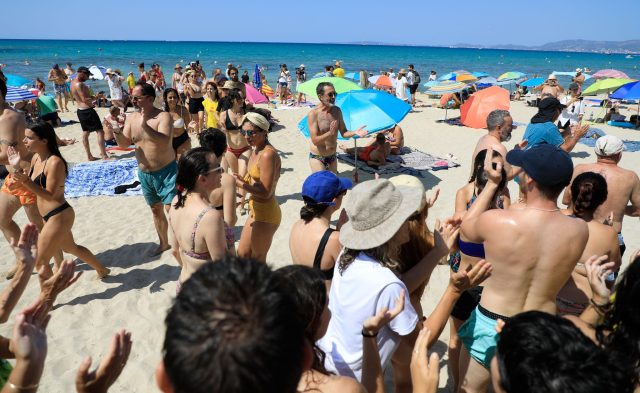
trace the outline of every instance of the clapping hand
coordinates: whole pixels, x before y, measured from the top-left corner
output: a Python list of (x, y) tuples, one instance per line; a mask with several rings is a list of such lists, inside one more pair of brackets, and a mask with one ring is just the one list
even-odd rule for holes
[(89, 371), (92, 359), (89, 357), (85, 358), (79, 367), (76, 378), (76, 391), (79, 393), (106, 393), (110, 387), (117, 379), (120, 375), (126, 364), (132, 348), (131, 333), (122, 330), (114, 335), (110, 346), (109, 351), (96, 370)]
[(15, 355), (17, 362), (23, 361), (35, 365), (39, 363), (43, 365), (47, 352), (47, 343), (46, 328), (50, 319), (47, 308), (41, 306), (40, 302), (36, 301), (22, 311), (16, 316), (12, 339), (11, 340), (9, 346), (10, 351)]
[(389, 310), (385, 307), (381, 309), (373, 316), (369, 318), (363, 322), (363, 331), (372, 336), (376, 336), (380, 329), (387, 325), (387, 324), (403, 311), (404, 307), (405, 297), (405, 292), (403, 289), (401, 293), (395, 301), (394, 308), (391, 310)]
[(434, 393), (438, 390), (439, 376), (439, 357), (437, 353), (433, 353), (428, 357), (427, 345), (431, 333), (428, 328), (423, 327), (420, 331), (413, 350), (410, 366), (414, 393)]
[(615, 266), (615, 262), (606, 262), (608, 258), (607, 255), (598, 256), (594, 255), (585, 262), (585, 267), (587, 274), (587, 278), (593, 294), (593, 299), (596, 303), (601, 305), (609, 303), (611, 292), (605, 282), (607, 277), (612, 273)]
[(11, 243), (17, 262), (29, 267), (31, 272), (35, 263), (37, 251), (38, 229), (33, 223), (29, 223), (25, 225), (18, 242), (12, 238)]
[(78, 280), (82, 273), (81, 271), (74, 274), (75, 265), (73, 261), (69, 260), (64, 260), (55, 274), (48, 278), (43, 277), (45, 269), (41, 268), (38, 272), (41, 282), (41, 288), (40, 299), (47, 307), (51, 307), (60, 293)]
[(10, 165), (17, 167), (18, 167), (19, 164), (21, 159), (20, 153), (16, 150), (14, 146), (8, 146), (7, 150), (7, 154), (8, 160)]
[(334, 120), (330, 122), (329, 133), (337, 135), (338, 129), (338, 124), (337, 120)]
[(436, 219), (434, 233), (435, 247), (441, 250), (442, 253), (445, 254), (455, 247), (460, 231), (461, 219), (452, 217), (446, 219), (442, 224), (439, 219)]
[(589, 125), (588, 124), (584, 124), (584, 125), (580, 123), (581, 124), (575, 124), (570, 127), (572, 135), (577, 136), (578, 139), (583, 137), (589, 129)]
[(360, 137), (364, 137), (367, 136), (368, 132), (369, 131), (365, 130), (366, 125), (362, 125), (362, 126), (358, 128), (358, 129), (354, 131), (356, 135)]
[(476, 262), (474, 266), (469, 265), (465, 271), (461, 270), (451, 275), (450, 280), (450, 286), (459, 293), (462, 293), (463, 291), (477, 286), (492, 274), (492, 265), (483, 259), (477, 262)]

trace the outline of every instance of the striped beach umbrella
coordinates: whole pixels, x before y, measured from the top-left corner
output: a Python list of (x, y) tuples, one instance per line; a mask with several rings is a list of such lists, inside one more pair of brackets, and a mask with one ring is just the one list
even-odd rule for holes
[(470, 83), (474, 82), (478, 80), (479, 79), (471, 74), (459, 74), (450, 80), (454, 80), (460, 82)]
[(30, 100), (38, 98), (31, 91), (24, 89), (12, 86), (7, 86), (7, 93), (5, 99), (6, 102), (16, 102), (26, 100)]
[(449, 93), (454, 93), (462, 90), (467, 87), (466, 83), (454, 81), (448, 80), (441, 82), (434, 86), (429, 87), (425, 92), (426, 94), (431, 95), (441, 95)]
[(447, 80), (453, 80), (458, 75), (465, 75), (472, 74), (471, 72), (464, 70), (456, 70), (442, 76), (439, 78), (438, 79), (442, 81)]
[(592, 74), (592, 77), (597, 79), (614, 78), (619, 78), (630, 79), (629, 76), (622, 72), (614, 69), (604, 69), (596, 72), (597, 73)]
[(476, 83), (479, 85), (494, 85), (498, 83), (496, 78), (489, 76), (479, 79)]
[(499, 76), (497, 79), (498, 82), (503, 82), (515, 80), (520, 79), (526, 76), (527, 75), (521, 72), (511, 71), (510, 72), (506, 72)]

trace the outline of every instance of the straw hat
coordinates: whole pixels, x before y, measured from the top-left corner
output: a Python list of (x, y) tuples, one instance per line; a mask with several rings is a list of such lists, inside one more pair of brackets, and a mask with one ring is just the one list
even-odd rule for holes
[(345, 247), (355, 250), (365, 250), (375, 248), (388, 242), (398, 231), (403, 224), (419, 207), (424, 193), (415, 187), (397, 186), (384, 178), (362, 182), (352, 189), (345, 207), (349, 221), (342, 226), (339, 237), (340, 243)]
[(414, 188), (420, 191), (422, 197), (420, 201), (420, 207), (416, 210), (420, 213), (426, 204), (425, 188), (421, 181), (417, 177), (404, 174), (400, 174), (402, 175), (394, 176), (388, 180), (396, 186), (401, 186)]
[(402, 67), (398, 73), (398, 75), (404, 75), (402, 74), (406, 75), (407, 73), (407, 71), (403, 68)]
[(548, 80), (557, 80), (557, 76), (555, 74), (551, 74), (548, 76)]
[(222, 87), (222, 89), (227, 89), (232, 90), (230, 89), (235, 89), (237, 88), (235, 83), (233, 81), (227, 80)]
[(113, 74), (113, 70), (111, 68), (107, 68), (105, 72), (107, 74)]
[(174, 68), (175, 69), (182, 69), (182, 68), (181, 64), (177, 63)]
[(252, 124), (266, 132), (268, 132), (270, 127), (270, 124), (268, 120), (263, 116), (258, 113), (254, 112), (247, 112), (243, 118), (241, 123), (244, 123), (246, 119), (248, 121)]

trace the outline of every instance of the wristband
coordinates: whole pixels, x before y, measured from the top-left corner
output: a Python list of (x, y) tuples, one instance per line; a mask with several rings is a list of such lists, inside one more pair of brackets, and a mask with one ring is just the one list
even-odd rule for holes
[(30, 390), (37, 389), (39, 385), (39, 383), (34, 384), (26, 386), (19, 386), (7, 381), (7, 385), (12, 389), (21, 391), (22, 390)]
[(378, 332), (372, 333), (368, 332), (363, 328), (361, 332), (361, 333), (363, 337), (367, 337), (372, 338), (377, 337)]

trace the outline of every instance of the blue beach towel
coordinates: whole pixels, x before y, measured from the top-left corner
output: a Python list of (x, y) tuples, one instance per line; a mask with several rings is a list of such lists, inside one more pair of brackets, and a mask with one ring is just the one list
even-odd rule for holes
[[(586, 145), (591, 147), (595, 147), (596, 140), (602, 136), (607, 135), (604, 131), (598, 128), (591, 127), (587, 132), (580, 140), (579, 142)], [(625, 151), (630, 152), (635, 152), (640, 151), (640, 141), (635, 141), (623, 140)]]
[[(69, 173), (65, 185), (65, 197), (70, 198), (75, 198), (84, 196), (115, 195), (115, 187), (122, 185), (126, 185), (131, 184), (138, 180), (137, 171), (137, 160), (133, 158), (110, 161), (100, 161), (81, 163), (76, 164), (70, 167)], [(129, 189), (123, 194), (117, 195), (142, 195), (141, 187), (139, 187)]]

